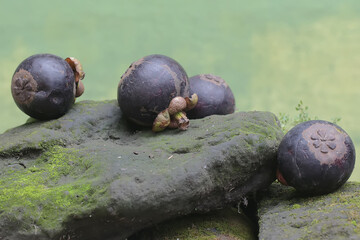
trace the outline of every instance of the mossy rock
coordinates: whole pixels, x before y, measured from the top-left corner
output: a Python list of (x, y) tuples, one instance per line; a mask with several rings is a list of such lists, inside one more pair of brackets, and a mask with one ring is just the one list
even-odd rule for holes
[(79, 102), (64, 116), (58, 119), (49, 121), (39, 121), (31, 120), (21, 126), (7, 131), (0, 136), (0, 239), (35, 239), (124, 239), (137, 231), (166, 220), (194, 213), (200, 213), (224, 207), (238, 201), (244, 196), (269, 186), (274, 179), (276, 164), (276, 154), (279, 143), (283, 135), (276, 118), (272, 113), (264, 112), (237, 113), (224, 116), (214, 116), (192, 121), (188, 131), (170, 130), (155, 134), (149, 129), (142, 129), (131, 124), (123, 118), (116, 100), (99, 102), (89, 101)]
[(334, 193), (313, 197), (301, 197), (295, 190), (290, 187), (286, 187), (279, 184), (272, 184), (264, 199), (260, 201), (258, 213), (260, 219), (259, 224), (259, 240), (283, 240), (308, 239), (315, 240), (342, 239), (346, 240), (351, 239), (360, 239), (360, 183), (349, 182)]
[(177, 240), (175, 239), (187, 240), (253, 240), (257, 239), (256, 232), (256, 225), (241, 212), (238, 209), (229, 207), (223, 210), (216, 210), (209, 213), (191, 215), (168, 221), (157, 225), (151, 228), (142, 231), (132, 236), (127, 240)]

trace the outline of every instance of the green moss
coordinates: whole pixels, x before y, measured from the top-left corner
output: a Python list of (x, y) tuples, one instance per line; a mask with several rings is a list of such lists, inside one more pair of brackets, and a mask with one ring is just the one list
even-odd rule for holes
[[(288, 237), (295, 236), (300, 239), (327, 239), (329, 235), (340, 239), (347, 239), (349, 235), (358, 237), (360, 230), (360, 201), (359, 183), (354, 183), (348, 182), (341, 188), (333, 193), (310, 197), (302, 197), (294, 193), (292, 189), (286, 188), (277, 184), (272, 184), (278, 191), (275, 198), (269, 198), (260, 203), (267, 208), (260, 207), (259, 213), (260, 219), (266, 215), (269, 208), (280, 213), (276, 218), (281, 218), (285, 221), (270, 226), (269, 229), (273, 229), (282, 234), (276, 235), (284, 237), (279, 239), (288, 239), (283, 233), (288, 232), (292, 233)], [(260, 228), (264, 228), (263, 226), (270, 222), (269, 218), (265, 218), (269, 221), (260, 221)], [(267, 233), (263, 232), (260, 236)]]
[(314, 220), (313, 218), (313, 222), (312, 220), (311, 225), (318, 224), (319, 222), (319, 220), (315, 218)]
[[(227, 209), (225, 210), (202, 215), (197, 215), (189, 216), (169, 221), (143, 233), (146, 236), (152, 235), (154, 239), (165, 240), (179, 239), (184, 240), (212, 240), (217, 239), (240, 240), (257, 239), (254, 235), (253, 228), (246, 217), (240, 214), (234, 209)], [(140, 236), (139, 239), (143, 239)]]
[(299, 204), (293, 204), (292, 207), (292, 209), (297, 209), (301, 208), (301, 205)]
[(38, 143), (38, 145), (41, 149), (46, 150), (52, 148), (52, 147), (60, 145), (60, 146), (64, 146), (64, 143), (62, 139), (55, 139), (51, 141), (42, 141)]
[(19, 143), (19, 139), (15, 139), (15, 141), (6, 143), (6, 146), (3, 146), (0, 150), (0, 156), (8, 157), (9, 156), (14, 156), (23, 155), (30, 152), (35, 151), (46, 151), (46, 150), (58, 145), (63, 146), (65, 145), (62, 139), (49, 139), (45, 136), (40, 135), (37, 131), (34, 131), (23, 137), (22, 138), (20, 142)]
[[(192, 125), (191, 133), (197, 138), (186, 138), (181, 135), (175, 139), (173, 134), (165, 134), (151, 135), (152, 140), (148, 145), (153, 149), (161, 149), (171, 153), (184, 153), (199, 152), (203, 147), (208, 145), (213, 146), (218, 145), (222, 143), (227, 142), (235, 137), (240, 136), (243, 138), (243, 144), (251, 149), (256, 145), (261, 148), (261, 144), (265, 141), (280, 138), (282, 137), (282, 133), (277, 126), (277, 124), (274, 126), (262, 121), (258, 121), (255, 117), (254, 119), (244, 117), (244, 121), (239, 122), (237, 127), (233, 127), (235, 122), (224, 120), (219, 127), (218, 116), (213, 116), (204, 119), (196, 120), (192, 120)], [(275, 114), (270, 122), (276, 122)], [(229, 114), (227, 117), (230, 118)]]
[[(0, 204), (1, 214), (14, 217), (18, 221), (27, 223), (30, 229), (31, 225), (38, 226), (42, 229), (49, 229), (53, 230), (59, 228), (61, 223), (73, 212), (85, 212), (91, 208), (97, 194), (101, 193), (102, 189), (96, 189), (89, 183), (83, 183), (81, 177), (91, 166), (91, 160), (87, 159), (78, 155), (78, 151), (74, 149), (69, 149), (58, 146), (54, 146), (37, 159), (34, 165), (21, 170), (10, 170), (4, 173), (0, 181)], [(70, 183), (69, 179), (75, 180)]]

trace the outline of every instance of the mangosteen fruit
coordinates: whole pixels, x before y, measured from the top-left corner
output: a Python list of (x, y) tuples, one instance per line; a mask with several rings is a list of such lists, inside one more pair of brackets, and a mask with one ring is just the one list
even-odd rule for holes
[(235, 99), (233, 94), (230, 88), (226, 82), (220, 77), (210, 74), (201, 74), (189, 78), (190, 88), (190, 94), (196, 93), (198, 96), (198, 101), (196, 106), (186, 114), (191, 119), (197, 119), (212, 115), (224, 115), (233, 113), (235, 109)]
[(117, 97), (119, 105), (124, 115), (131, 121), (142, 126), (151, 126), (154, 132), (162, 131), (166, 128), (178, 128), (185, 131), (190, 123), (185, 112), (189, 110), (195, 106), (197, 102), (197, 95), (193, 94), (190, 98), (188, 77), (185, 71), (181, 65), (173, 59), (163, 55), (156, 54), (144, 57), (132, 63), (125, 73), (122, 76), (119, 84)]
[(282, 183), (294, 187), (298, 192), (310, 195), (323, 194), (333, 192), (345, 183), (350, 176), (354, 168), (355, 162), (355, 149), (352, 141), (348, 134), (341, 128), (335, 124), (326, 121), (318, 120), (313, 120), (298, 124), (288, 132), (286, 133), (279, 146), (277, 159), (278, 165), (277, 178)]
[(20, 63), (12, 77), (11, 90), (14, 101), (21, 110), (28, 115), (36, 119), (42, 120), (46, 120), (58, 118), (65, 114), (71, 107), (75, 101), (75, 97), (79, 97), (84, 92), (84, 87), (81, 81), (85, 76), (80, 63), (77, 59), (71, 57), (65, 60), (57, 56), (50, 54), (37, 54), (29, 57)]

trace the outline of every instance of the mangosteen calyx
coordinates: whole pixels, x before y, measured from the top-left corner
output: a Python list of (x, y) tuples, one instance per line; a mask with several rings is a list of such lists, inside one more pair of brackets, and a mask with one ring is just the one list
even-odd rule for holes
[(83, 94), (84, 90), (84, 85), (81, 80), (83, 80), (85, 76), (85, 72), (84, 72), (81, 64), (79, 60), (73, 57), (69, 57), (64, 60), (70, 65), (75, 75), (76, 90), (75, 97), (79, 97)]
[(167, 127), (169, 126), (170, 122), (170, 115), (168, 109), (165, 109), (165, 110), (159, 113), (154, 121), (154, 123), (152, 129), (154, 132), (158, 132), (163, 130)]
[(198, 96), (194, 93), (191, 98), (187, 97), (184, 98), (179, 96), (174, 98), (171, 100), (168, 108), (159, 113), (154, 121), (152, 130), (155, 132), (163, 131), (166, 127), (173, 128), (177, 128), (181, 130), (186, 130), (189, 125), (189, 120), (186, 115), (185, 111), (187, 111), (195, 107), (198, 101)]
[(185, 99), (187, 105), (185, 109), (183, 110), (187, 111), (191, 110), (195, 107), (198, 102), (198, 95), (194, 93), (195, 94), (192, 94), (191, 98), (187, 97)]

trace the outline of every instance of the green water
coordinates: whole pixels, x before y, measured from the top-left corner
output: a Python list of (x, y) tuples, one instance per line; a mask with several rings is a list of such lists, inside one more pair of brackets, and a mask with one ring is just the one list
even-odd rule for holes
[[(189, 76), (201, 73), (210, 73), (221, 76), (228, 82), (234, 93), (238, 111), (261, 110), (288, 113), (292, 116), (296, 115), (295, 107), (301, 99), (309, 108), (309, 114), (325, 120), (341, 117), (340, 126), (348, 132), (360, 153), (360, 126), (357, 121), (360, 117), (360, 14), (360, 1), (293, 1), (267, 0), (254, 2), (234, 0), (222, 1), (206, 0), (138, 1), (71, 1), (67, 0), (57, 1), (10, 1), (0, 0), (0, 102), (1, 110), (0, 132), (25, 122), (27, 118), (14, 104), (10, 91), (10, 81), (15, 68), (25, 58), (36, 53), (52, 53), (63, 57), (74, 56), (82, 61), (86, 75), (84, 82), (86, 89), (85, 94), (79, 99), (115, 99), (117, 86), (120, 78), (131, 62), (143, 56), (155, 53), (167, 55), (175, 59), (183, 65)], [(360, 181), (360, 163), (350, 179)]]

